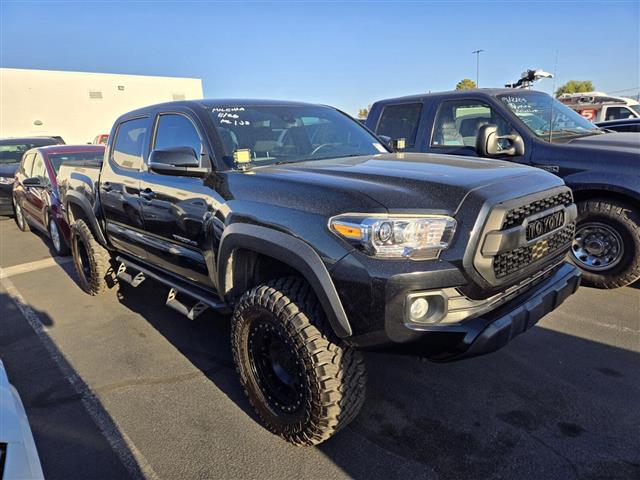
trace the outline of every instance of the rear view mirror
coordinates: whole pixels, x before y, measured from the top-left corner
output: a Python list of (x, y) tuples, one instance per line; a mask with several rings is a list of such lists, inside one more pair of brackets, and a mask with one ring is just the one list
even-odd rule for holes
[(180, 176), (203, 176), (208, 173), (208, 169), (200, 167), (200, 162), (196, 155), (195, 151), (190, 147), (174, 147), (170, 148), (153, 150), (149, 158), (149, 169), (160, 174)]
[(524, 143), (522, 137), (516, 133), (508, 135), (500, 136), (497, 134), (498, 126), (491, 124), (480, 126), (476, 139), (476, 150), (480, 156), (497, 156), (501, 155), (516, 156), (524, 155)]

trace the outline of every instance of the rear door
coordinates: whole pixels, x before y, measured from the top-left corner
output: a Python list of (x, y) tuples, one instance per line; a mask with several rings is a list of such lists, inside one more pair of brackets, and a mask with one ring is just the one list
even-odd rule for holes
[[(207, 179), (190, 177), (159, 174), (148, 170), (143, 175), (141, 194), (142, 212), (147, 235), (148, 261), (168, 271), (207, 287), (213, 286), (205, 261), (204, 252), (210, 248), (211, 239), (208, 234), (211, 222), (216, 209), (212, 198), (214, 191), (204, 183)], [(176, 147), (190, 147), (201, 160), (201, 166), (211, 168), (211, 153), (203, 134), (203, 129), (197, 117), (185, 111), (170, 111), (159, 113), (156, 119), (151, 148), (161, 150)]]
[(151, 125), (151, 117), (145, 116), (136, 118), (125, 119), (116, 126), (114, 138), (109, 144), (108, 153), (101, 171), (99, 186), (100, 200), (105, 219), (109, 240), (117, 249), (142, 259), (146, 258), (146, 247), (142, 239), (144, 231), (140, 201), (140, 179), (144, 156), (148, 154)]

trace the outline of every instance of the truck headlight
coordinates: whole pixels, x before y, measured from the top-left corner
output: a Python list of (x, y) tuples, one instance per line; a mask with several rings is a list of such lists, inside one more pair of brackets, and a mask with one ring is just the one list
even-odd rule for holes
[(0, 184), (12, 184), (14, 181), (14, 177), (8, 177), (0, 176)]
[(361, 215), (347, 214), (331, 218), (329, 222), (330, 229), (338, 235), (361, 248), (368, 254), (383, 258), (395, 258), (430, 259), (437, 258), (440, 252), (448, 248), (454, 234), (456, 226), (456, 220), (451, 217), (442, 215)]

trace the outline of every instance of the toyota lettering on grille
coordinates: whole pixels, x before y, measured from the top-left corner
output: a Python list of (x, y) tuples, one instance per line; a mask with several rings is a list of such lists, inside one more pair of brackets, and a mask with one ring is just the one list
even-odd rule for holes
[(526, 229), (526, 234), (527, 240), (532, 240), (557, 229), (563, 226), (565, 221), (565, 213), (563, 209), (535, 220), (528, 223)]

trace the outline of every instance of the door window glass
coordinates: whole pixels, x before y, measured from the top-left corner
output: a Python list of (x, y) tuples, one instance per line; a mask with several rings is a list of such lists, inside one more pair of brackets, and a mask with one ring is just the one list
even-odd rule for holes
[(172, 114), (160, 115), (155, 141), (154, 149), (160, 150), (175, 147), (191, 147), (199, 160), (203, 150), (202, 141), (193, 123), (186, 117), (182, 115)]
[(416, 134), (420, 118), (422, 107), (421, 103), (390, 105), (384, 107), (377, 129), (377, 133), (395, 139), (405, 138), (407, 146), (411, 146), (415, 145)]
[(40, 154), (37, 154), (33, 165), (33, 169), (30, 177), (35, 177), (39, 178), (43, 182), (45, 182), (47, 178), (46, 169), (45, 165), (44, 160)]
[(23, 160), (21, 169), (26, 178), (30, 178), (33, 168), (33, 163), (35, 156), (36, 155), (32, 153), (25, 156)]
[(142, 118), (131, 120), (121, 123), (116, 134), (112, 155), (112, 160), (119, 166), (129, 169), (139, 169), (142, 162), (142, 155), (144, 150), (145, 142), (147, 138), (148, 122), (148, 118)]
[(435, 123), (431, 145), (437, 147), (445, 147), (454, 146), (475, 148), (476, 140), (479, 129), (484, 125), (491, 124), (498, 125), (498, 135), (508, 135), (511, 129), (507, 122), (488, 105), (476, 100), (456, 100), (443, 102), (438, 111)]
[(607, 120), (627, 119), (634, 116), (632, 111), (626, 107), (613, 107), (609, 106), (611, 107), (607, 107), (606, 114), (606, 118), (603, 120)]

